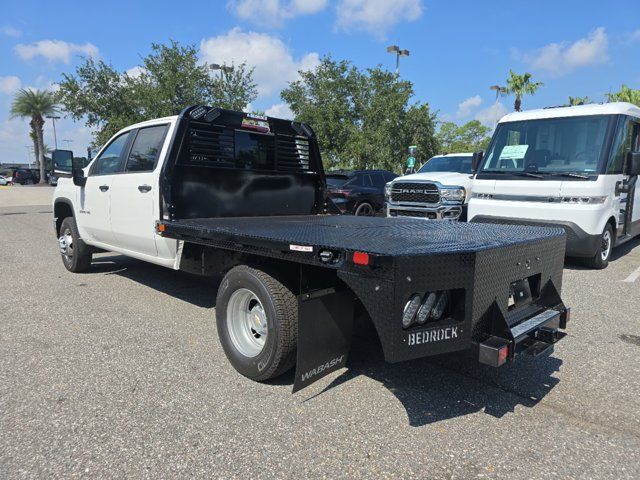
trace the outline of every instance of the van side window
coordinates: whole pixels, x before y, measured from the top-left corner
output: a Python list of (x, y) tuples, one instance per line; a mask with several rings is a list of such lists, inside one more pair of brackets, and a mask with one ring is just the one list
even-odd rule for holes
[(106, 175), (116, 173), (120, 171), (121, 155), (129, 137), (130, 132), (127, 132), (115, 138), (104, 150), (94, 162), (90, 171), (90, 175)]
[(629, 119), (625, 119), (619, 123), (619, 127), (616, 132), (611, 153), (610, 162), (607, 168), (607, 174), (622, 174), (624, 170), (624, 165), (627, 152), (630, 152), (631, 147), (633, 128), (633, 124)]
[(161, 125), (139, 129), (128, 157), (125, 169), (128, 172), (137, 172), (150, 171), (154, 170), (157, 161), (164, 142), (167, 129), (167, 125)]

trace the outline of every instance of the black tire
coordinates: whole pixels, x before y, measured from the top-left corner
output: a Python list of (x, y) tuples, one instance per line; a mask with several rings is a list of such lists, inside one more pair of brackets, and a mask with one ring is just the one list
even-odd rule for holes
[[(63, 263), (66, 269), (74, 273), (86, 272), (89, 268), (92, 260), (92, 252), (90, 247), (84, 243), (79, 234), (74, 217), (68, 217), (63, 220), (60, 229), (59, 242), (61, 251), (61, 255)], [(71, 243), (72, 249), (67, 252), (71, 255), (63, 253), (63, 248), (68, 245), (63, 246), (63, 242), (69, 242), (63, 238), (70, 234), (71, 238)]]
[(376, 213), (373, 207), (370, 203), (366, 202), (361, 202), (363, 203), (359, 204), (354, 213), (354, 215), (359, 216), (372, 216)]
[[(598, 249), (592, 258), (587, 260), (587, 264), (590, 268), (599, 269), (603, 269), (607, 267), (612, 254), (615, 237), (611, 225), (607, 224), (601, 236), (601, 242)], [(605, 246), (608, 241), (608, 247), (605, 255)]]
[[(217, 331), (226, 356), (234, 368), (241, 374), (255, 381), (265, 381), (281, 375), (293, 367), (296, 359), (298, 304), (295, 295), (280, 282), (265, 272), (244, 265), (235, 267), (224, 276), (217, 294), (216, 311)], [(255, 295), (261, 304), (266, 315), (267, 333), (262, 349), (256, 356), (247, 356), (241, 352), (232, 339), (228, 319), (230, 300), (235, 291), (246, 289)]]

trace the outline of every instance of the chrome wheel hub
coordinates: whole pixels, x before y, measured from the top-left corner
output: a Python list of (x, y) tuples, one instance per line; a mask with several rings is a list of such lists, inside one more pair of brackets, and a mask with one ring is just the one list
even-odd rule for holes
[(604, 234), (602, 239), (601, 250), (601, 257), (603, 261), (606, 261), (609, 256), (611, 248), (612, 241), (611, 235), (609, 230), (606, 230)]
[(243, 355), (247, 357), (255, 357), (261, 352), (265, 345), (268, 333), (268, 328), (267, 317), (263, 307), (257, 296), (251, 290), (244, 288), (236, 290), (231, 296), (227, 308), (226, 315), (227, 329), (234, 347)]
[(66, 260), (70, 260), (73, 256), (73, 238), (71, 233), (67, 228), (58, 239), (60, 252), (64, 256)]

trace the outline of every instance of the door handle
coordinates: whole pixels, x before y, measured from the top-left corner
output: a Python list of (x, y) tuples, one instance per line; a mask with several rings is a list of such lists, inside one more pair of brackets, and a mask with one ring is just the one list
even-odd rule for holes
[(107, 185), (102, 185), (98, 188), (103, 192), (105, 192), (109, 190), (109, 186)]
[(146, 184), (144, 185), (140, 185), (138, 186), (138, 190), (143, 193), (149, 192), (152, 188), (150, 185), (146, 185)]

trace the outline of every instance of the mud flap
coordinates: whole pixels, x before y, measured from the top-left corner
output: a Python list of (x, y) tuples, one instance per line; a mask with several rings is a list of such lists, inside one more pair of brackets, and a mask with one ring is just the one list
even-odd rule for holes
[(311, 384), (334, 371), (345, 366), (351, 343), (353, 320), (353, 293), (348, 291), (330, 291), (301, 295), (298, 299), (298, 307), (299, 311), (296, 374), (292, 394)]

